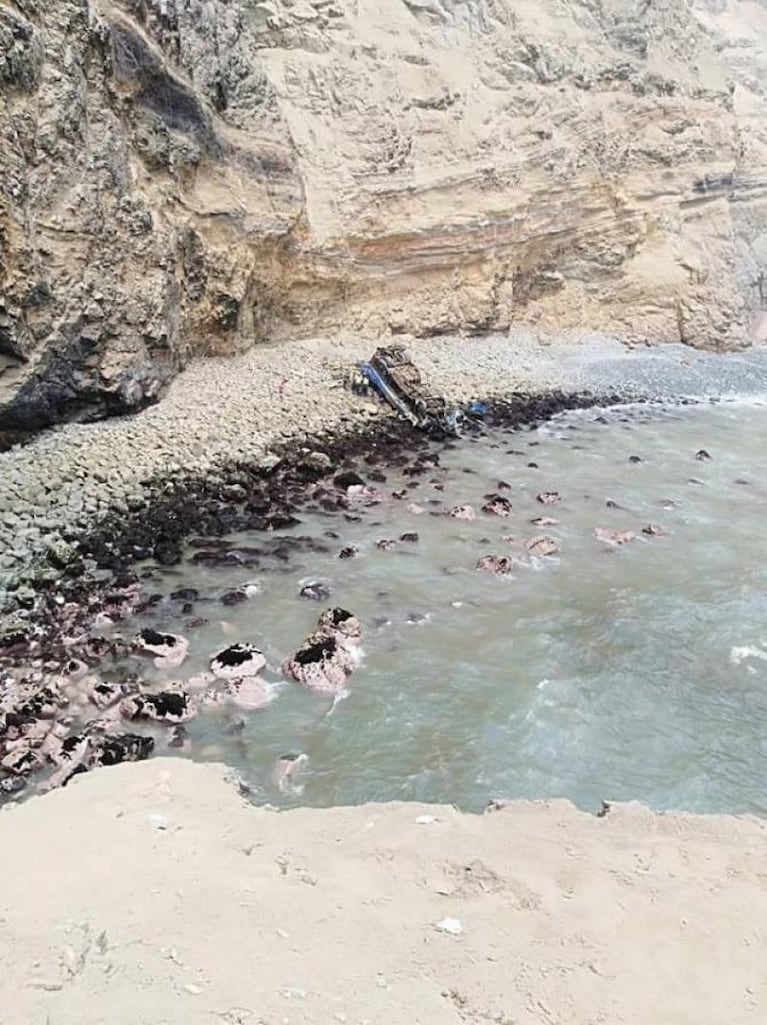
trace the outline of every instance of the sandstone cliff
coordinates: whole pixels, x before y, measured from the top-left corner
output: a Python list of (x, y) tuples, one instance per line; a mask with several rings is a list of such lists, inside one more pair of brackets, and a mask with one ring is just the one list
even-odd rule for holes
[(59, 420), (129, 410), (151, 401), (192, 354), (229, 354), (265, 340), (350, 331), (369, 334), (503, 331), (512, 324), (600, 329), (623, 336), (722, 348), (743, 345), (765, 336), (767, 237), (767, 0), (248, 0), (0, 0), (0, 430), (30, 430)]

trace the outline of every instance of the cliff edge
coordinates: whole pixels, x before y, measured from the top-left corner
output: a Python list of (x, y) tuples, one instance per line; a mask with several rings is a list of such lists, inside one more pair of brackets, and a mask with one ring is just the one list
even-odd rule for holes
[(31, 431), (55, 422), (129, 411), (153, 401), (191, 356), (238, 353), (261, 341), (351, 332), (368, 335), (496, 332), (521, 325), (547, 330), (586, 328), (636, 340), (680, 341), (706, 348), (737, 348), (767, 337), (767, 1), (748, 0), (370, 0), (0, 0), (0, 431)]

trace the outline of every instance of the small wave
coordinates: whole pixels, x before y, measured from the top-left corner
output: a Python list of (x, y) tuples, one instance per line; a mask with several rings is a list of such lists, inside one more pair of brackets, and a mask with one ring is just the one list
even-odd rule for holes
[(733, 646), (730, 651), (730, 660), (732, 664), (739, 665), (747, 659), (752, 658), (767, 661), (767, 651), (761, 648), (751, 645), (744, 646)]

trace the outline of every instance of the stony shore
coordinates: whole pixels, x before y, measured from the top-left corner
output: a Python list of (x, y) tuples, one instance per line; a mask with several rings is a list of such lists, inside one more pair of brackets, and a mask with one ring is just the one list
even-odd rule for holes
[[(171, 487), (184, 476), (215, 474), (217, 469), (235, 462), (259, 463), (273, 448), (325, 433), (357, 431), (389, 415), (388, 410), (343, 388), (343, 370), (371, 354), (371, 343), (358, 340), (319, 341), (277, 347), (257, 347), (239, 358), (196, 361), (175, 381), (161, 402), (138, 415), (91, 424), (72, 424), (46, 433), (28, 444), (0, 453), (0, 609), (4, 605), (10, 587), (29, 576), (33, 564), (37, 577), (56, 574), (47, 557), (60, 562), (61, 540), (72, 542), (108, 514), (120, 516), (140, 507), (147, 497), (147, 485), (165, 479)], [(414, 342), (410, 348), (430, 387), (456, 401), (519, 390), (537, 392), (556, 387), (578, 388), (577, 374), (563, 372), (544, 349), (523, 338), (511, 341), (505, 338), (460, 340), (448, 338)]]
[[(0, 453), (0, 610), (19, 596), (18, 585), (33, 579), (55, 578), (68, 544), (85, 535), (108, 515), (115, 521), (143, 507), (164, 483), (167, 487), (194, 475), (214, 477), (217, 471), (238, 462), (260, 463), (275, 449), (310, 442), (319, 435), (348, 434), (385, 421), (388, 410), (347, 390), (342, 385), (344, 370), (372, 353), (372, 342), (349, 338), (256, 347), (239, 358), (197, 360), (176, 380), (160, 403), (137, 415), (90, 424), (71, 424), (45, 433), (28, 444)], [(601, 337), (571, 335), (547, 337), (524, 334), (470, 338), (404, 339), (430, 387), (454, 402), (520, 391), (536, 395), (554, 389), (577, 393), (664, 396), (767, 387), (767, 363), (762, 349), (716, 358), (674, 345), (628, 352), (620, 344)]]
[(11, 1009), (9, 1023), (197, 1025), (579, 1025), (745, 1025), (766, 1020), (765, 963), (767, 826), (758, 819), (654, 813), (635, 805), (614, 805), (603, 818), (577, 811), (569, 802), (514, 802), (478, 817), (437, 806), (394, 804), (277, 813), (246, 804), (221, 766), (162, 759), (82, 776), (64, 789), (0, 813), (4, 857), (0, 883), (0, 1006)]

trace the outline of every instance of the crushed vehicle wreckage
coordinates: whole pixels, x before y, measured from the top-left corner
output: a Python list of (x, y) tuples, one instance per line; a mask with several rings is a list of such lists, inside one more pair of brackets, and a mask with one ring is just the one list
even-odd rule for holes
[(415, 426), (434, 436), (454, 436), (458, 434), (462, 413), (456, 408), (449, 408), (444, 398), (429, 393), (424, 384), (419, 371), (406, 352), (403, 345), (395, 345), (377, 348), (370, 360), (358, 364), (352, 374), (351, 383), (353, 390), (359, 393), (375, 393)]

